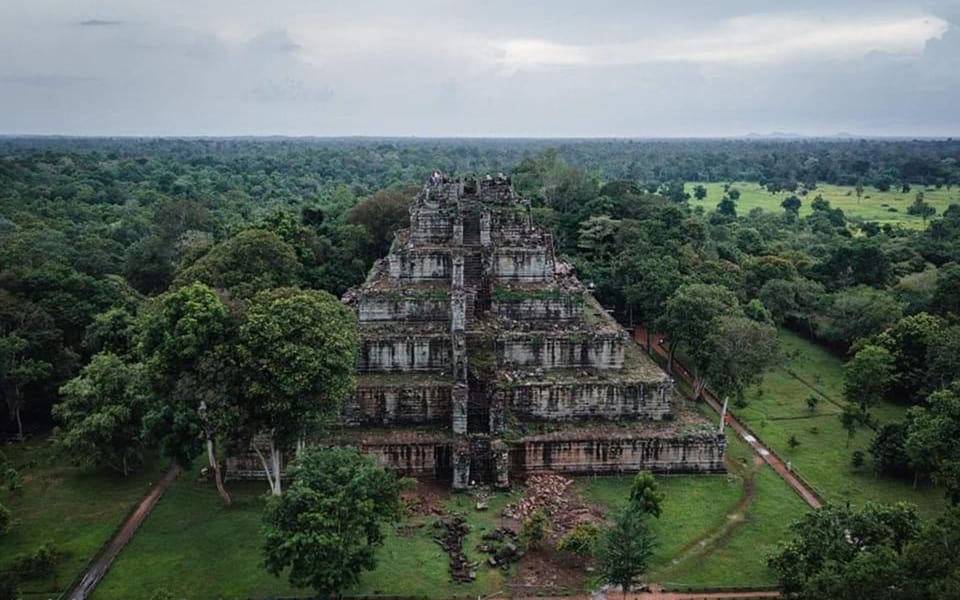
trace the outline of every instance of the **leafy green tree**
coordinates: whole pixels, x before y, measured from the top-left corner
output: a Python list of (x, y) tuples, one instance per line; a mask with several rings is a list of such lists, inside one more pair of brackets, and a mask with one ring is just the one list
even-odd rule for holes
[(936, 287), (931, 300), (931, 307), (933, 311), (941, 315), (946, 315), (952, 313), (956, 315), (960, 315), (960, 264), (950, 264), (943, 267), (937, 271), (937, 276)]
[(823, 337), (828, 341), (846, 349), (858, 338), (863, 338), (878, 334), (896, 323), (902, 314), (901, 307), (891, 295), (885, 292), (866, 287), (857, 287), (838, 292), (834, 295), (832, 304), (826, 311), (827, 323), (822, 330)]
[(755, 321), (746, 317), (731, 315), (724, 315), (715, 319), (713, 331), (708, 333), (700, 356), (702, 375), (699, 379), (699, 387), (695, 386), (695, 394), (699, 395), (708, 383), (720, 397), (732, 396), (741, 401), (746, 387), (759, 381), (764, 371), (778, 361), (778, 340), (776, 330), (772, 325)]
[(600, 537), (597, 550), (597, 564), (600, 574), (610, 583), (620, 586), (625, 597), (631, 589), (636, 578), (645, 572), (655, 549), (655, 538), (643, 514), (626, 508), (618, 514), (613, 525), (608, 527)]
[(142, 430), (142, 419), (146, 408), (148, 393), (142, 365), (125, 363), (120, 357), (109, 353), (102, 353), (94, 356), (80, 374), (61, 388), (61, 402), (53, 408), (53, 417), (63, 426), (54, 434), (54, 442), (70, 460), (81, 465), (106, 466), (126, 476), (142, 461), (144, 445)]
[(144, 425), (153, 437), (159, 440), (163, 452), (187, 468), (206, 446), (209, 466), (213, 471), (218, 491), (225, 504), (232, 502), (224, 486), (218, 458), (217, 446), (225, 439), (233, 435), (240, 420), (237, 398), (232, 388), (241, 380), (235, 366), (232, 338), (236, 320), (215, 292), (202, 283), (193, 283), (180, 289), (165, 294), (145, 308), (141, 328), (142, 334), (141, 347), (153, 391), (151, 404), (144, 418)]
[(40, 385), (53, 375), (55, 362), (67, 361), (62, 352), (61, 334), (52, 317), (39, 306), (31, 302), (22, 300), (0, 288), (0, 384), (11, 418), (16, 422), (18, 437), (23, 440), (23, 421), (21, 413), (29, 397), (27, 390)]
[(952, 382), (960, 380), (960, 363), (957, 359), (960, 354), (960, 325), (954, 325), (942, 330), (933, 338), (927, 348), (927, 361), (928, 367), (926, 385), (927, 390), (933, 391), (947, 386)]
[(625, 300), (629, 311), (636, 314), (644, 324), (647, 336), (646, 345), (648, 353), (652, 352), (651, 340), (652, 330), (658, 318), (662, 315), (667, 300), (681, 282), (680, 264), (675, 258), (668, 256), (639, 256), (635, 253), (630, 252), (620, 255), (615, 266), (618, 272), (618, 279), (622, 280)]
[(138, 329), (138, 323), (136, 318), (130, 311), (123, 307), (114, 307), (96, 316), (91, 324), (87, 327), (84, 337), (83, 346), (91, 355), (106, 351), (123, 357), (134, 353), (137, 341)]
[(886, 397), (896, 377), (894, 359), (891, 353), (884, 347), (869, 344), (860, 348), (851, 360), (844, 365), (844, 396), (850, 402), (859, 406), (862, 413), (866, 414), (867, 410)]
[(929, 473), (933, 481), (944, 488), (950, 501), (955, 504), (960, 503), (960, 382), (952, 386), (938, 391), (930, 395), (925, 406), (912, 407), (908, 412), (908, 422), (905, 449), (914, 470), (918, 473)]
[(898, 564), (907, 546), (919, 537), (921, 524), (915, 508), (903, 503), (891, 506), (867, 503), (861, 510), (829, 505), (808, 514), (792, 525), (793, 539), (782, 545), (778, 553), (767, 562), (777, 575), (784, 597), (794, 599), (820, 599), (853, 600), (867, 597), (889, 599), (904, 597), (908, 583)]
[(872, 457), (875, 472), (879, 475), (904, 475), (910, 472), (910, 460), (906, 450), (907, 428), (906, 423), (885, 423), (877, 431), (868, 450)]
[(688, 348), (697, 374), (706, 361), (705, 343), (708, 336), (715, 328), (715, 320), (722, 316), (737, 314), (740, 310), (738, 301), (734, 293), (724, 287), (708, 284), (687, 284), (679, 287), (666, 303), (664, 312), (658, 322), (659, 329), (667, 333), (670, 337), (669, 347), (668, 370), (672, 367), (673, 357), (678, 344), (683, 343)]
[(206, 254), (177, 274), (174, 280), (174, 287), (181, 287), (199, 281), (213, 288), (225, 290), (238, 297), (249, 297), (262, 290), (296, 284), (301, 267), (292, 248), (273, 232), (260, 229), (247, 229), (216, 245)]
[(707, 189), (702, 185), (699, 184), (694, 187), (694, 197), (698, 200), (703, 200), (707, 195)]
[(876, 337), (873, 343), (887, 349), (893, 355), (897, 378), (893, 380), (890, 396), (900, 402), (915, 404), (920, 401), (928, 390), (928, 377), (931, 373), (931, 366), (927, 360), (932, 348), (936, 348), (947, 329), (945, 321), (939, 317), (925, 313), (918, 313), (899, 320)]
[(923, 191), (917, 193), (915, 200), (907, 209), (908, 214), (921, 217), (925, 226), (926, 220), (936, 214), (936, 208), (925, 201)]
[(309, 587), (325, 597), (338, 594), (358, 582), (361, 572), (376, 567), (376, 552), (384, 540), (382, 525), (398, 520), (402, 509), (400, 498), (401, 482), (392, 474), (377, 466), (372, 459), (351, 448), (337, 447), (324, 449), (307, 449), (300, 453), (289, 472), (290, 483), (285, 493), (268, 501), (264, 515), (264, 530), (263, 554), (266, 570), (277, 577), (287, 570), (290, 583), (297, 587)]
[(790, 195), (781, 202), (781, 205), (787, 214), (791, 216), (791, 220), (796, 220), (799, 214), (799, 211), (802, 205), (802, 201), (795, 195)]
[(409, 209), (412, 201), (418, 191), (414, 189), (406, 188), (402, 190), (382, 190), (363, 200), (347, 211), (345, 217), (347, 223), (362, 226), (368, 233), (373, 241), (375, 258), (387, 254), (396, 232), (408, 225), (410, 217)]
[(792, 281), (798, 279), (798, 273), (796, 268), (790, 260), (780, 256), (768, 255), (747, 259), (742, 267), (743, 283), (747, 297), (752, 298), (757, 297), (761, 289), (768, 281), (776, 280)]
[(264, 455), (258, 443), (251, 445), (262, 461), (273, 495), (281, 494), (282, 453), (303, 439), (309, 428), (322, 425), (325, 420), (337, 414), (343, 402), (353, 390), (358, 344), (354, 313), (328, 292), (288, 288), (261, 292), (248, 303), (244, 323), (239, 327), (238, 353), (245, 413), (249, 415), (248, 435), (261, 434), (266, 437), (269, 457)]

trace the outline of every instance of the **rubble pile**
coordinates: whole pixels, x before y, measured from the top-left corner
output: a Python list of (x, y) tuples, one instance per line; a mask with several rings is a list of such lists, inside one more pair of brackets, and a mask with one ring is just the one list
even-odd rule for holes
[(479, 562), (469, 560), (463, 550), (463, 542), (470, 529), (463, 516), (459, 515), (454, 515), (449, 518), (436, 521), (433, 525), (434, 529), (433, 540), (449, 554), (449, 568), (452, 581), (456, 583), (468, 583), (476, 579), (476, 572)]
[(527, 478), (524, 496), (518, 501), (505, 507), (503, 511), (504, 516), (522, 522), (535, 512), (540, 510), (552, 517), (563, 513), (570, 503), (566, 493), (573, 480), (559, 475), (545, 473), (543, 474), (534, 474)]
[(487, 563), (492, 567), (499, 567), (504, 570), (509, 569), (510, 565), (520, 560), (524, 554), (519, 544), (517, 531), (506, 527), (500, 527), (483, 534), (481, 543), (477, 545), (477, 550), (489, 555)]

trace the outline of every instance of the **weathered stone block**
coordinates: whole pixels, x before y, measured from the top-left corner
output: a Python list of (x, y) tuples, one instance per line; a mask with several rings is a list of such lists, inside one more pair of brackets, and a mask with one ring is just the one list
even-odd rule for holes
[(450, 370), (452, 366), (451, 359), (451, 339), (449, 335), (406, 335), (399, 333), (390, 333), (362, 339), (357, 368), (361, 371), (427, 371)]
[(659, 473), (700, 473), (725, 472), (723, 461), (726, 440), (722, 434), (682, 437), (643, 437), (564, 439), (538, 439), (522, 440), (512, 443), (511, 460), (514, 468), (528, 472), (548, 471), (575, 474), (603, 474), (630, 473), (646, 470)]
[(552, 248), (540, 246), (532, 247), (502, 247), (495, 250), (492, 263), (493, 274), (498, 280), (511, 281), (548, 281), (554, 277), (555, 266)]
[(415, 281), (444, 279), (449, 280), (451, 275), (451, 264), (450, 253), (442, 249), (419, 249), (409, 250), (388, 255), (388, 266), (390, 277)]
[(451, 385), (409, 382), (402, 384), (376, 385), (359, 385), (352, 397), (343, 406), (343, 419), (347, 425), (377, 425), (447, 423), (451, 418)]
[(503, 397), (512, 414), (524, 420), (573, 421), (585, 419), (597, 419), (618, 420), (622, 419), (661, 420), (671, 413), (672, 383), (668, 381), (656, 382), (617, 381), (601, 382), (557, 382), (543, 381), (505, 386), (496, 392)]
[(551, 333), (534, 333), (524, 336), (499, 337), (496, 342), (496, 357), (499, 365), (510, 367), (528, 367), (548, 369), (567, 368), (579, 368), (616, 369), (623, 368), (625, 338), (618, 333), (598, 334), (574, 333)]

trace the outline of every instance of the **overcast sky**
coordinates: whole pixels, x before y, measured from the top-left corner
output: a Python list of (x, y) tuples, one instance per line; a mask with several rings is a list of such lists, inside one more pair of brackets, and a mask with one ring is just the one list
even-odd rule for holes
[(358, 135), (470, 136), (716, 136), (778, 131), (816, 134), (960, 136), (960, 0), (805, 0), (533, 1), (308, 0), (1, 0), (0, 5), (0, 133), (98, 135)]

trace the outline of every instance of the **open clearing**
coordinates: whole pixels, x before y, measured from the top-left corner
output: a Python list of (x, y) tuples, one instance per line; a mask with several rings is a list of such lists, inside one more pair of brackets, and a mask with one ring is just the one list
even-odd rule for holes
[[(818, 184), (816, 189), (803, 196), (798, 193), (784, 192), (771, 193), (757, 183), (745, 182), (735, 182), (731, 185), (742, 193), (737, 203), (738, 214), (745, 214), (756, 207), (769, 212), (782, 212), (781, 202), (790, 195), (796, 195), (803, 201), (800, 211), (801, 217), (810, 214), (812, 200), (819, 194), (829, 201), (832, 207), (842, 209), (847, 217), (855, 217), (882, 224), (887, 223), (917, 229), (922, 228), (924, 223), (921, 217), (907, 214), (907, 209), (914, 201), (916, 193), (923, 190), (925, 201), (937, 209), (936, 219), (950, 204), (960, 204), (960, 188), (925, 188), (919, 185), (912, 186), (909, 192), (901, 193), (898, 185), (887, 192), (881, 192), (871, 186), (866, 186), (858, 202), (853, 186), (841, 186), (829, 184)], [(690, 204), (695, 207), (700, 206), (707, 210), (714, 210), (723, 196), (724, 183), (703, 183), (693, 182), (687, 184), (686, 191), (691, 194)], [(703, 185), (707, 190), (707, 197), (701, 200), (691, 197), (695, 185)]]
[[(794, 469), (828, 501), (859, 504), (869, 500), (886, 502), (907, 501), (916, 504), (925, 516), (935, 516), (946, 504), (941, 490), (925, 484), (914, 490), (911, 481), (875, 476), (872, 471), (870, 456), (867, 452), (874, 433), (872, 429), (861, 426), (850, 440), (840, 421), (843, 380), (842, 361), (828, 351), (792, 333), (782, 331), (780, 337), (785, 363), (765, 373), (761, 384), (747, 391), (748, 405), (744, 408), (733, 408), (735, 414), (785, 460), (790, 461)], [(907, 407), (890, 403), (882, 403), (870, 411), (882, 423), (901, 419)], [(853, 469), (850, 456), (856, 449), (867, 454), (867, 463), (859, 469)], [(815, 410), (810, 411), (805, 400), (812, 395), (816, 395), (821, 399)], [(789, 442), (791, 435), (800, 443), (796, 448), (791, 448)]]

